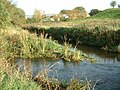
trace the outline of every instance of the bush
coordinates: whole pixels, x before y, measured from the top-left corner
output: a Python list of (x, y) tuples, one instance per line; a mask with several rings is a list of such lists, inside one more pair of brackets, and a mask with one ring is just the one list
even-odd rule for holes
[(89, 16), (91, 16), (95, 15), (100, 12), (98, 9), (92, 9), (89, 14), (91, 15)]
[(10, 17), (9, 13), (6, 9), (4, 5), (1, 3), (0, 4), (0, 28), (5, 28), (9, 23), (10, 25)]
[(0, 0), (0, 28), (5, 28), (3, 27), (9, 26), (13, 24), (14, 25), (20, 25), (25, 23), (26, 22), (25, 18), (25, 14), (23, 10), (19, 8), (18, 8), (13, 4), (11, 4), (11, 2), (7, 0)]

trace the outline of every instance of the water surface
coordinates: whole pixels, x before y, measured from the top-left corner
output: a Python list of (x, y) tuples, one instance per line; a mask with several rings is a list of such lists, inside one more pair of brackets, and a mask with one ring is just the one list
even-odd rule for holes
[[(37, 73), (44, 69), (45, 67), (49, 67), (49, 74), (48, 72), (49, 77), (53, 77), (57, 78), (61, 81), (65, 81), (64, 80), (69, 82), (71, 78), (75, 77), (76, 78), (79, 80), (83, 80), (87, 78), (87, 79), (92, 81), (94, 83), (98, 80), (95, 90), (120, 90), (120, 62), (119, 58), (120, 56), (118, 54), (112, 53), (97, 49), (98, 48), (93, 48), (82, 46), (80, 47), (79, 47), (81, 51), (92, 57), (96, 59), (97, 60), (96, 64), (93, 64), (89, 62), (68, 62), (61, 60), (43, 59), (32, 59), (31, 62), (32, 67), (31, 67), (33, 72), (33, 76)], [(16, 60), (18, 61), (17, 63), (21, 65), (22, 68), (24, 61), (25, 60), (21, 59)], [(28, 61), (26, 60), (27, 63), (29, 63)]]

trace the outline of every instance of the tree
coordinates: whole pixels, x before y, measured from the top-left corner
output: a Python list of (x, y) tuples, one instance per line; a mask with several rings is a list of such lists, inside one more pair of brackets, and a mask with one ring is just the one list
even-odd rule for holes
[(87, 16), (87, 10), (86, 12), (85, 8), (81, 7), (75, 7), (72, 11), (71, 9), (72, 17), (73, 19), (86, 18)]
[(71, 19), (76, 19), (83, 18), (87, 17), (87, 13), (85, 9), (86, 8), (80, 7), (75, 7), (74, 9), (70, 10), (61, 10), (60, 14), (63, 16), (64, 15), (68, 16), (70, 20)]
[(35, 22), (40, 22), (44, 17), (44, 15), (42, 15), (42, 11), (35, 9), (34, 13), (32, 17), (33, 20), (34, 18)]
[(75, 7), (73, 10), (85, 11), (85, 8), (81, 7)]
[(100, 12), (98, 9), (92, 9), (89, 14), (91, 16), (92, 16)]
[(61, 9), (60, 14), (66, 14), (68, 10), (62, 10)]
[(115, 1), (111, 1), (110, 5), (112, 5), (110, 6), (114, 8), (117, 4), (117, 2)]
[(120, 4), (118, 4), (118, 8), (120, 8)]

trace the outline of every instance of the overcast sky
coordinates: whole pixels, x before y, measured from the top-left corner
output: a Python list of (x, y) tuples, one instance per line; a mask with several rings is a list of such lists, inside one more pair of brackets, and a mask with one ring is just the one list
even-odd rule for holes
[[(39, 10), (45, 11), (46, 15), (47, 14), (59, 13), (61, 11), (59, 10), (66, 9), (72, 9), (78, 6), (80, 6), (84, 7), (87, 11), (88, 12), (92, 9), (96, 9), (103, 10), (108, 8), (112, 8), (110, 6), (110, 2), (113, 0), (13, 0), (17, 5), (17, 7), (21, 8), (25, 11), (26, 15), (32, 15), (35, 9), (35, 8)], [(116, 0), (118, 4), (119, 2), (120, 4), (120, 0)]]

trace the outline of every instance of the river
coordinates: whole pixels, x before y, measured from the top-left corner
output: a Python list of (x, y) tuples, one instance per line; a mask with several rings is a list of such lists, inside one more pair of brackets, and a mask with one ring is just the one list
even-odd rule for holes
[[(80, 50), (90, 56), (96, 59), (98, 61), (94, 64), (89, 62), (84, 61), (82, 62), (68, 62), (61, 60), (43, 59), (32, 59), (28, 61), (31, 61), (31, 67), (33, 72), (33, 76), (37, 73), (44, 69), (46, 67), (50, 68), (48, 73), (49, 77), (52, 77), (57, 78), (61, 81), (65, 81), (69, 82), (72, 77), (77, 78), (79, 80), (83, 80), (87, 78), (87, 79), (92, 81), (94, 84), (97, 80), (97, 83), (95, 89), (96, 90), (120, 90), (120, 60), (118, 54), (112, 53), (94, 48), (82, 46), (78, 48), (80, 49)], [(17, 59), (17, 64), (21, 65), (19, 66), (22, 67), (23, 67), (24, 60), (22, 59)], [(28, 63), (26, 59), (25, 61)]]

